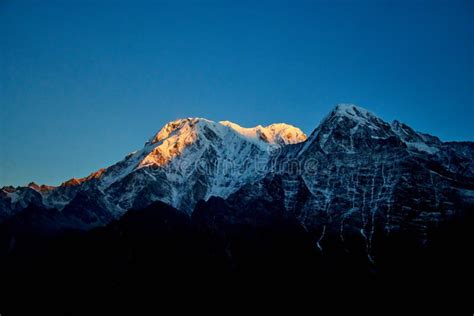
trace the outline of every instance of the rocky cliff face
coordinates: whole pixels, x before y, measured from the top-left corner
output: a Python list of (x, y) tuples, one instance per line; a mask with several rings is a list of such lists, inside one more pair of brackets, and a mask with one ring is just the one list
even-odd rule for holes
[(229, 197), (239, 209), (253, 208), (254, 200), (270, 201), (272, 205), (284, 205), (286, 212), (295, 216), (302, 225), (314, 235), (315, 245), (323, 252), (327, 243), (339, 243), (341, 248), (346, 247), (345, 242), (350, 239), (353, 246), (366, 253), (372, 262), (377, 249), (376, 237), (380, 237), (403, 233), (411, 234), (420, 245), (430, 240), (430, 235), (440, 224), (474, 210), (474, 179), (472, 175), (474, 143), (443, 143), (436, 137), (416, 132), (400, 122), (387, 123), (366, 110), (350, 105), (340, 105), (330, 113), (304, 143), (286, 147), (271, 159), (266, 177), (256, 182), (247, 184)]

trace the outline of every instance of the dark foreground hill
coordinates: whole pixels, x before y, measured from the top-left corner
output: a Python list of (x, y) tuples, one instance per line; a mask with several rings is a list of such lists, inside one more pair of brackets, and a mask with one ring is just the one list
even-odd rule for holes
[[(120, 219), (106, 226), (88, 231), (66, 231), (53, 236), (40, 230), (21, 230), (13, 225), (1, 227), (0, 267), (2, 271), (2, 305), (17, 311), (27, 307), (24, 302), (35, 304), (37, 311), (62, 312), (73, 312), (98, 305), (111, 311), (126, 303), (145, 301), (164, 306), (197, 300), (214, 307), (224, 299), (235, 304), (244, 304), (256, 298), (261, 304), (265, 298), (283, 299), (287, 302), (301, 299), (303, 304), (323, 306), (331, 300), (376, 300), (401, 306), (412, 301), (427, 308), (432, 308), (433, 300), (445, 305), (456, 304), (456, 309), (472, 307), (468, 289), (472, 281), (472, 216), (447, 222), (441, 226), (428, 245), (422, 246), (414, 242), (416, 236), (398, 234), (376, 238), (377, 265), (368, 261), (365, 252), (350, 252), (340, 248), (339, 243), (327, 244), (323, 253), (318, 250), (311, 235), (281, 209), (263, 204), (241, 211), (247, 222), (236, 223), (221, 219), (212, 223), (208, 221), (218, 209), (220, 214), (233, 213), (233, 209), (224, 200), (216, 198), (206, 203), (201, 203), (192, 217), (161, 202), (157, 202), (143, 209), (129, 211)], [(36, 209), (35, 214), (44, 212), (50, 217), (49, 211)], [(260, 206), (266, 210), (263, 221)]]

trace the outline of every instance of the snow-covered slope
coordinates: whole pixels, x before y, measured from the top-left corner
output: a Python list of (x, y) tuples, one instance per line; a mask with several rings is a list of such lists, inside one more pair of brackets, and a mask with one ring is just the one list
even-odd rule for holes
[[(197, 201), (201, 199), (207, 199), (211, 196), (225, 197), (236, 190), (243, 184), (257, 179), (264, 174), (265, 168), (272, 151), (281, 146), (280, 139), (295, 143), (306, 139), (300, 129), (287, 125), (264, 127), (249, 129), (236, 129), (229, 127), (238, 125), (230, 122), (220, 123), (200, 118), (187, 118), (168, 123), (146, 143), (143, 149), (132, 154), (105, 172), (99, 186), (119, 210), (125, 210), (131, 207), (141, 206), (155, 200), (161, 200), (185, 211), (191, 211)], [(267, 138), (257, 138), (246, 132), (250, 130), (265, 132), (272, 136)], [(149, 192), (150, 187), (154, 188)]]
[(220, 124), (229, 127), (247, 139), (252, 141), (261, 146), (265, 147), (270, 145), (270, 148), (279, 147), (284, 145), (300, 143), (306, 140), (306, 135), (299, 129), (284, 123), (278, 123), (269, 125), (264, 127), (260, 125), (252, 128), (245, 128), (229, 121), (221, 121)]
[(287, 144), (294, 144), (305, 140), (307, 136), (299, 129), (287, 124), (274, 124), (264, 127), (244, 128), (230, 121), (216, 122), (201, 118), (187, 118), (170, 122), (146, 142), (144, 147), (128, 155), (121, 161), (105, 169), (101, 169), (84, 178), (68, 180), (58, 187), (52, 187), (42, 190), (38, 187), (4, 190), (4, 204), (9, 214), (25, 207), (30, 199), (22, 198), (28, 192), (47, 207), (62, 209), (64, 208), (77, 210), (76, 204), (85, 203), (78, 196), (78, 192), (100, 192), (95, 208), (105, 209), (118, 216), (130, 208), (145, 206), (154, 201), (160, 200), (187, 212), (191, 211), (198, 200), (207, 199), (211, 196), (226, 197), (244, 184), (258, 179), (265, 174), (268, 161), (273, 151)]

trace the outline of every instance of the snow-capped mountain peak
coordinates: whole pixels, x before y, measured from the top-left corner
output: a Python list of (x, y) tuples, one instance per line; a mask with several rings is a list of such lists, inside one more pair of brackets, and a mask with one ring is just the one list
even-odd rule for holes
[(239, 134), (248, 139), (255, 142), (263, 142), (276, 147), (285, 145), (298, 143), (306, 140), (307, 136), (298, 128), (288, 124), (282, 123), (277, 123), (266, 126), (259, 125), (251, 128), (246, 128), (229, 121), (220, 121), (219, 123), (230, 128)]
[(341, 103), (336, 105), (332, 111), (333, 113), (337, 113), (342, 115), (357, 116), (364, 117), (375, 116), (377, 116), (368, 110), (359, 106), (353, 104)]
[(185, 118), (183, 119), (178, 119), (168, 123), (157, 133), (149, 140), (148, 144), (154, 144), (163, 141), (163, 140), (173, 136), (174, 134), (178, 134), (183, 135), (192, 131), (199, 130), (203, 125), (211, 126), (215, 126), (216, 124), (215, 122), (202, 118)]
[(185, 119), (180, 119), (167, 124), (153, 137), (146, 147), (150, 147), (150, 153), (140, 162), (139, 167), (154, 165), (163, 166), (176, 156), (181, 155), (186, 148), (197, 141), (200, 136), (201, 140), (206, 138), (205, 129), (215, 132), (215, 131), (213, 122), (204, 119), (196, 118), (189, 118)]
[(372, 129), (379, 129), (381, 125), (389, 125), (385, 122), (376, 115), (368, 110), (364, 108), (351, 104), (338, 104), (330, 113), (326, 120), (327, 121), (334, 120), (337, 118), (338, 122), (341, 122), (342, 118), (347, 119), (355, 123), (359, 126), (364, 126), (368, 127)]
[(385, 139), (393, 135), (390, 125), (371, 112), (361, 107), (350, 104), (338, 104), (321, 122), (317, 128), (312, 133), (298, 155), (300, 155), (310, 148), (319, 148), (326, 152), (340, 152), (353, 153), (370, 148), (380, 139)]
[(166, 197), (146, 195), (151, 201), (159, 199), (183, 210), (190, 210), (199, 199), (206, 199), (212, 196), (224, 197), (238, 189), (242, 185), (261, 176), (259, 172), (268, 161), (273, 150), (287, 144), (293, 144), (304, 141), (306, 137), (300, 129), (287, 124), (274, 124), (264, 127), (260, 125), (253, 128), (245, 128), (229, 121), (217, 122), (201, 118), (186, 118), (169, 122), (145, 144), (144, 148), (128, 155), (124, 160), (109, 168), (104, 174), (99, 184), (100, 189), (113, 195), (125, 189), (123, 185), (134, 188), (125, 196), (118, 197), (118, 204), (122, 210), (131, 207), (138, 196), (143, 195), (140, 191), (154, 183)]
[(262, 150), (267, 151), (289, 144), (294, 144), (306, 140), (306, 135), (298, 128), (285, 123), (272, 124), (264, 127), (260, 125), (252, 128), (246, 128), (229, 121), (216, 122), (202, 118), (187, 118), (173, 121), (167, 124), (147, 142), (145, 147), (149, 149), (149, 153), (141, 160), (138, 167), (154, 165), (161, 166), (166, 164), (172, 159), (183, 154), (186, 149), (190, 146), (195, 145), (195, 147), (206, 148), (212, 144), (214, 145), (224, 139), (228, 141), (237, 137), (246, 142), (252, 143)]

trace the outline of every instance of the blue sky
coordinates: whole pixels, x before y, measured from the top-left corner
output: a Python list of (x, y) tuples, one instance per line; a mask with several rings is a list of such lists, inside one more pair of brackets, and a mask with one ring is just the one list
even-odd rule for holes
[(474, 1), (287, 1), (283, 2), (229, 1), (200, 2), (196, 1), (128, 1), (6, 1), (0, 3), (0, 185), (21, 185), (31, 182), (57, 184), (72, 177), (81, 177), (121, 159), (128, 153), (143, 146), (143, 142), (167, 122), (176, 118), (196, 116), (217, 120), (230, 120), (245, 126), (283, 122), (296, 125), (309, 134), (336, 103), (354, 103), (367, 108), (387, 120), (399, 119), (418, 130), (439, 136), (443, 140), (474, 140)]

